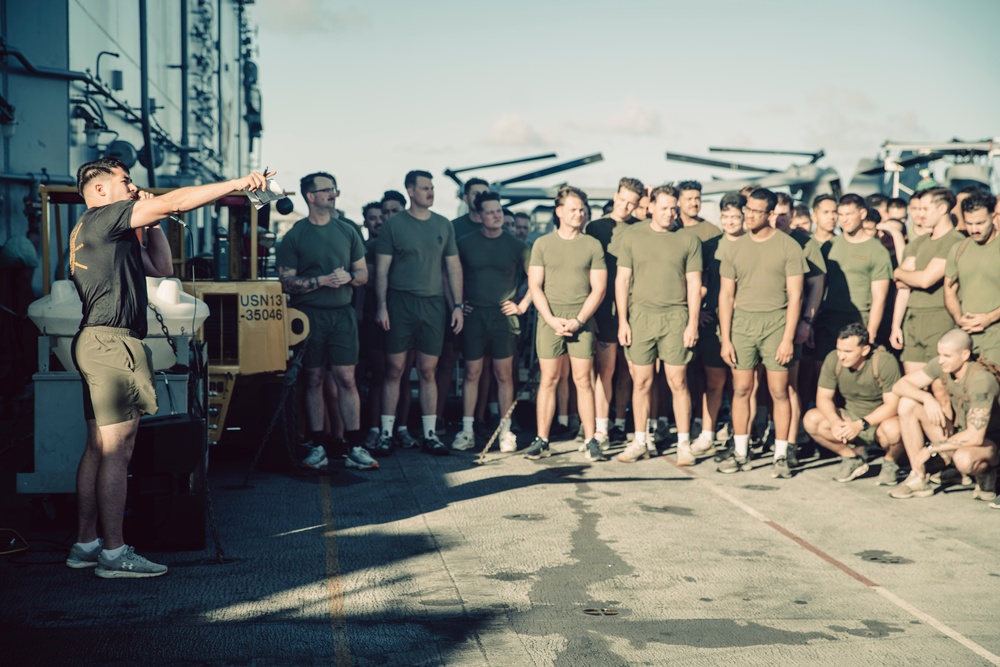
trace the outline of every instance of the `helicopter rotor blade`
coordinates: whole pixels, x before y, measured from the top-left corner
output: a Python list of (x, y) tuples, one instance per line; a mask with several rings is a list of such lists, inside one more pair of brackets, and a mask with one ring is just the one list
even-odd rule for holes
[(728, 162), (684, 154), (678, 153), (668, 152), (665, 154), (667, 161), (677, 161), (711, 167), (741, 171), (751, 171), (765, 173), (778, 173), (780, 170), (743, 164), (734, 162)]
[(778, 155), (785, 155), (809, 157), (810, 163), (814, 163), (826, 155), (823, 149), (815, 152), (809, 151), (793, 151), (766, 149), (733, 148), (723, 147), (708, 147), (709, 152), (719, 152), (743, 154)]
[(888, 163), (894, 164), (903, 169), (913, 166), (933, 162), (945, 156), (941, 153), (931, 153), (924, 155), (915, 155), (904, 158), (892, 160), (887, 160), (877, 166), (861, 172), (862, 175), (876, 175), (890, 170), (886, 168)]
[(557, 157), (557, 153), (549, 153), (541, 155), (533, 156), (511, 160), (492, 163), (456, 169), (446, 168), (443, 173), (461, 187), (465, 183), (458, 175), (465, 172), (523, 163), (553, 158)]
[(597, 153), (592, 155), (551, 166), (536, 171), (506, 179), (498, 182), (497, 185), (504, 186), (531, 180), (577, 168), (589, 164), (602, 161), (604, 159), (602, 153)]

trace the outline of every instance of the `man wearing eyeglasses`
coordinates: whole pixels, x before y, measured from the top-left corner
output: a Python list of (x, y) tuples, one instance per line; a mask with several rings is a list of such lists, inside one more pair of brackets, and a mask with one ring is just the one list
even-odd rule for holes
[(765, 367), (767, 384), (772, 401), (775, 426), (775, 470), (787, 464), (788, 437), (791, 413), (788, 389), (788, 368), (794, 357), (794, 339), (801, 311), (804, 276), (809, 270), (804, 253), (797, 242), (771, 225), (778, 197), (768, 189), (758, 188), (750, 194), (744, 211), (747, 233), (725, 249), (721, 257), (720, 272), (719, 314), (722, 358), (733, 370), (733, 389), (732, 412), (734, 436), (734, 453), (719, 465), (718, 470), (724, 474), (751, 470), (749, 451), (750, 402), (756, 366), (762, 363)]
[[(361, 445), (360, 404), (355, 378), (355, 369), (359, 354), (357, 318), (352, 304), (353, 288), (364, 285), (368, 279), (364, 244), (357, 225), (339, 217), (335, 202), (339, 192), (334, 176), (324, 172), (317, 172), (301, 178), (300, 191), (309, 208), (309, 216), (298, 222), (287, 232), (277, 250), (276, 258), (281, 282), (293, 305), (304, 312), (310, 320), (310, 334), (302, 361), (306, 385), (305, 400), (306, 416), (313, 444), (312, 452), (301, 462), (304, 467), (318, 469), (328, 465), (327, 447), (331, 447), (331, 453), (346, 455), (345, 466), (359, 469), (377, 469), (378, 465)], [(347, 443), (335, 442), (333, 437), (324, 433), (324, 417), (328, 415), (332, 424), (337, 420), (336, 409), (343, 422)], [(332, 377), (335, 391), (325, 381), (328, 372)]]

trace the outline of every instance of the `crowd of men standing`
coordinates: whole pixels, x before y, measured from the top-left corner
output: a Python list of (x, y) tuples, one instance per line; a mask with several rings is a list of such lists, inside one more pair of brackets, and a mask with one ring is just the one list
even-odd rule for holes
[[(336, 455), (352, 468), (372, 470), (398, 446), (440, 455), (471, 448), (496, 425), (500, 452), (519, 450), (510, 415), (523, 358), (537, 358), (536, 436), (522, 453), (533, 461), (550, 455), (550, 442), (579, 437), (587, 461), (606, 461), (613, 446), (625, 445), (614, 459), (630, 464), (665, 452), (673, 440), (677, 465), (695, 465), (711, 457), (722, 474), (751, 470), (755, 451), (773, 447), (772, 476), (787, 479), (796, 473), (799, 445), (812, 442), (841, 459), (834, 480), (854, 481), (880, 461), (878, 480), (895, 498), (930, 497), (950, 466), (979, 500), (996, 503), (1000, 338), (1000, 212), (990, 191), (973, 187), (958, 194), (937, 185), (917, 190), (909, 200), (825, 194), (798, 205), (787, 195), (753, 187), (722, 196), (718, 225), (701, 218), (701, 185), (693, 180), (649, 188), (636, 178), (622, 178), (602, 217), (593, 221), (586, 193), (567, 185), (555, 196), (552, 232), (532, 238), (530, 216), (506, 210), (484, 180), (470, 179), (463, 187), (468, 212), (451, 222), (435, 212), (432, 174), (414, 170), (404, 178), (405, 195), (391, 190), (361, 210), (366, 233), (336, 210), (337, 180), (328, 173), (309, 174), (300, 184), (310, 215), (290, 228), (275, 256), (284, 289), (311, 320), (311, 334), (303, 357), (310, 450), (302, 465), (321, 469)], [(462, 424), (450, 445), (441, 440), (445, 403), (458, 360), (462, 360)], [(419, 382), (420, 433), (409, 433), (412, 369)], [(358, 385), (366, 389), (367, 433)]]

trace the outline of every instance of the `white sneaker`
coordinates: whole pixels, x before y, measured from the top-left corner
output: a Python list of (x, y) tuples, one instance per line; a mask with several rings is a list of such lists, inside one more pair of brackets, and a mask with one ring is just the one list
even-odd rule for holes
[(709, 455), (715, 453), (715, 444), (710, 434), (703, 430), (694, 441), (690, 443), (690, 450), (693, 456), (698, 457)]
[(351, 449), (345, 460), (345, 467), (363, 470), (377, 470), (379, 467), (378, 463), (373, 459), (366, 449), (360, 446), (357, 446)]
[(459, 431), (454, 438), (452, 445), (452, 449), (462, 451), (472, 449), (475, 445), (475, 436), (473, 432)]
[(328, 466), (328, 459), (325, 450), (323, 446), (316, 446), (318, 447), (313, 447), (311, 453), (301, 462), (301, 466), (307, 468), (316, 470)]
[(517, 440), (515, 434), (509, 431), (507, 431), (500, 436), (500, 451), (503, 453), (511, 453), (517, 451)]
[(678, 466), (690, 466), (696, 464), (696, 459), (692, 452), (691, 443), (688, 441), (683, 441), (678, 444), (676, 457)]
[(632, 463), (649, 458), (650, 454), (644, 443), (632, 441), (616, 458), (619, 462)]

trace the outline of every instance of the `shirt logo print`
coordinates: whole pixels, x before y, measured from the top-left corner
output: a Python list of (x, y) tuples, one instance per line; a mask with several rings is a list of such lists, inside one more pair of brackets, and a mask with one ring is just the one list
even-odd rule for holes
[(84, 244), (77, 244), (77, 237), (83, 225), (82, 224), (78, 224), (71, 234), (70, 241), (70, 269), (71, 275), (75, 275), (75, 271), (77, 267), (87, 270), (89, 268), (85, 265), (81, 264), (77, 261), (77, 251), (83, 248)]

